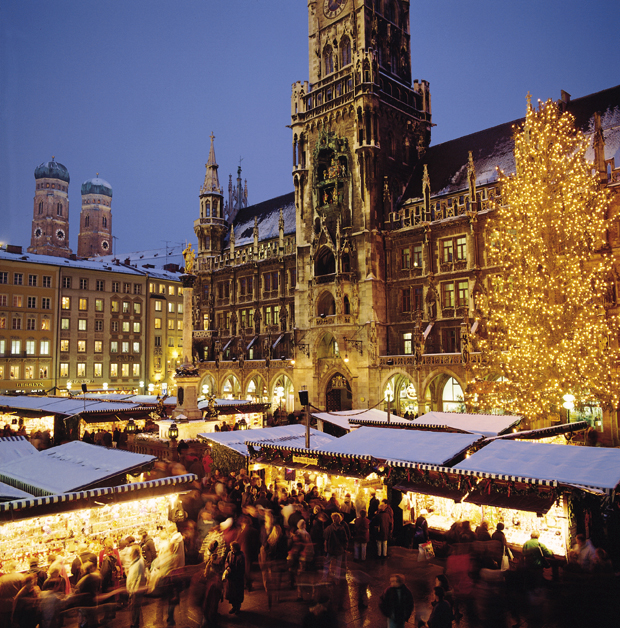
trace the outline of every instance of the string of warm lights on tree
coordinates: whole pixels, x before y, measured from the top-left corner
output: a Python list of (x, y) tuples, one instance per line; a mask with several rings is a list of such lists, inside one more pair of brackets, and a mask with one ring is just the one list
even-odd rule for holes
[(509, 176), (500, 171), (501, 201), (485, 232), (488, 261), (498, 271), (489, 277), (488, 290), (479, 305), (487, 332), (480, 345), (484, 360), (477, 373), (478, 377), (503, 376), (488, 392), (483, 401), (485, 407), (499, 407), (509, 413), (522, 414), (531, 419), (549, 419), (563, 408), (596, 402), (609, 408), (618, 406), (618, 373), (614, 367), (618, 359), (617, 344), (618, 318), (607, 313), (605, 304), (613, 300), (611, 252), (607, 244), (610, 197), (593, 172), (593, 165), (586, 160), (587, 138), (575, 128), (573, 115), (562, 111), (552, 100), (533, 108), (529, 101), (524, 126), (515, 131), (516, 174)]

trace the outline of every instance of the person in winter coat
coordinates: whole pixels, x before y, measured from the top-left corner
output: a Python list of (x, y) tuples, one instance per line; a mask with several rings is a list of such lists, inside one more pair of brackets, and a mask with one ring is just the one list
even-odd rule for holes
[(341, 572), (346, 550), (350, 539), (350, 532), (348, 527), (343, 521), (341, 513), (331, 513), (332, 524), (327, 527), (324, 532), (325, 550), (326, 554), (324, 566), (324, 580), (328, 580), (332, 566), (334, 577), (338, 582), (341, 578)]
[(376, 497), (376, 493), (372, 493), (369, 501), (368, 510), (368, 516), (371, 521), (376, 514), (379, 508), (379, 501)]
[(147, 569), (150, 569), (153, 562), (157, 557), (157, 551), (153, 539), (150, 537), (145, 529), (138, 531), (141, 538), (140, 545), (142, 553)]
[(445, 599), (445, 592), (443, 588), (438, 586), (434, 588), (434, 595), (435, 599), (432, 603), (433, 608), (426, 625), (430, 628), (451, 628), (454, 617), (451, 606)]
[(231, 605), (230, 614), (235, 614), (239, 613), (241, 605), (244, 599), (245, 563), (245, 558), (238, 541), (233, 541), (225, 562), (225, 568), (224, 573), (226, 592), (226, 598), (230, 601)]
[(391, 536), (392, 530), (390, 518), (384, 503), (379, 505), (379, 509), (372, 521), (371, 525), (376, 532), (375, 535), (377, 547), (377, 556), (380, 557), (387, 558), (388, 541)]
[(383, 593), (380, 598), (379, 604), (379, 608), (382, 613), (387, 619), (387, 628), (403, 628), (414, 610), (414, 601), (412, 593), (405, 584), (405, 580), (403, 574), (392, 574), (390, 577), (390, 585)]
[(546, 557), (552, 557), (554, 553), (539, 541), (540, 532), (535, 530), (531, 532), (531, 538), (523, 544), (522, 551), (526, 569), (530, 577), (530, 585), (533, 589), (539, 586), (543, 583), (543, 571), (546, 565)]
[(354, 556), (355, 560), (361, 559), (362, 561), (366, 561), (366, 554), (367, 544), (370, 538), (369, 529), (370, 522), (366, 515), (366, 511), (362, 509), (353, 524)]
[(141, 610), (144, 591), (143, 589), (146, 583), (146, 568), (145, 563), (142, 557), (140, 547), (132, 544), (130, 552), (131, 561), (127, 574), (126, 587), (129, 598), (129, 607), (131, 610), (131, 621), (130, 628), (139, 628), (141, 624)]

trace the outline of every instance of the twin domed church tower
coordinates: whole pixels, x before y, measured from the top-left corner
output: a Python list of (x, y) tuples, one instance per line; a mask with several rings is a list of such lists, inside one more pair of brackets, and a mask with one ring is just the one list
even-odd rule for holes
[[(68, 189), (70, 182), (69, 172), (65, 166), (53, 159), (48, 162), (44, 162), (36, 168), (34, 174), (36, 182), (31, 239), (31, 243), (27, 252), (58, 257), (68, 257), (73, 253), (69, 247), (69, 210)], [(106, 255), (111, 252), (112, 236), (112, 217), (111, 212), (112, 188), (110, 184), (97, 176), (84, 182), (81, 187), (82, 201), (77, 256), (84, 257)]]

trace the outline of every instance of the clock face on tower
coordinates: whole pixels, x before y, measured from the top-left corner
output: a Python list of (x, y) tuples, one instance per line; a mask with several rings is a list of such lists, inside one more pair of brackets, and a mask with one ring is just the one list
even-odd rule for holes
[(56, 238), (57, 236), (58, 240), (64, 240), (65, 236), (65, 232), (61, 229), (58, 229), (56, 233)]
[(109, 249), (109, 244), (108, 242), (104, 240), (101, 244), (102, 249), (107, 250)]
[(324, 12), (325, 16), (331, 19), (338, 17), (341, 13), (346, 5), (347, 0), (324, 0)]
[(36, 238), (40, 238), (42, 234), (42, 229), (40, 228), (36, 228), (34, 234)]

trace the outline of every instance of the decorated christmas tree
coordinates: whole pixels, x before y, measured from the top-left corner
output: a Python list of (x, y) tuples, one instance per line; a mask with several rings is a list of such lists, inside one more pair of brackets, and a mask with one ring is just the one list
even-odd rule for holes
[(616, 344), (618, 320), (608, 315), (605, 305), (615, 299), (612, 281), (612, 262), (607, 241), (609, 194), (599, 183), (585, 157), (588, 139), (574, 127), (574, 118), (549, 100), (534, 110), (529, 101), (524, 125), (515, 132), (516, 173), (510, 176), (500, 173), (501, 199), (485, 233), (488, 262), (494, 269), (489, 278), (487, 293), (479, 304), (488, 332), (480, 344), (484, 361), (478, 376), (495, 379), (481, 403), (486, 407), (498, 407), (509, 413), (523, 414), (530, 420), (559, 419), (561, 408), (593, 403), (609, 408), (618, 404), (618, 377), (613, 365), (618, 359)]

